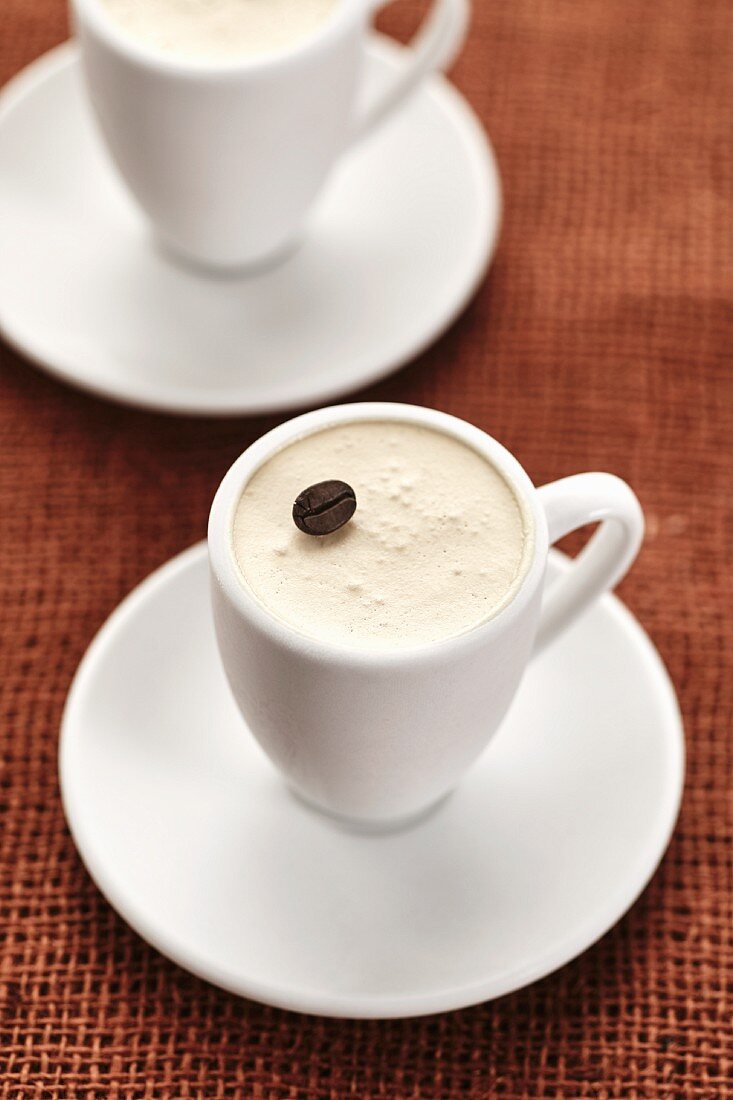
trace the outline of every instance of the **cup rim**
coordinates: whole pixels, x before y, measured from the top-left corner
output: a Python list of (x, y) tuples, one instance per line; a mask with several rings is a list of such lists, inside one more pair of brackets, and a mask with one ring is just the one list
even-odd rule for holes
[(100, 0), (69, 0), (77, 22), (87, 24), (111, 48), (136, 63), (169, 75), (192, 79), (229, 79), (247, 75), (257, 75), (304, 59), (329, 45), (340, 29), (352, 15), (362, 10), (368, 13), (374, 9), (378, 0), (338, 0), (322, 24), (294, 45), (245, 58), (216, 62), (196, 62), (165, 53), (138, 41), (119, 27), (104, 9)]
[[(482, 430), (454, 416), (427, 407), (388, 402), (363, 402), (322, 408), (290, 419), (259, 438), (233, 463), (218, 488), (211, 507), (208, 526), (208, 551), (212, 576), (239, 612), (274, 643), (311, 659), (373, 668), (440, 661), (472, 650), (500, 634), (524, 611), (544, 578), (549, 539), (546, 517), (533, 483), (515, 457), (497, 441)], [(391, 649), (346, 646), (312, 637), (296, 629), (267, 608), (244, 583), (236, 562), (232, 544), (233, 516), (244, 486), (257, 469), (275, 453), (305, 435), (340, 424), (368, 420), (390, 420), (413, 423), (447, 432), (487, 457), (508, 481), (532, 517), (534, 538), (528, 567), (516, 593), (494, 616), (459, 634), (433, 641)]]

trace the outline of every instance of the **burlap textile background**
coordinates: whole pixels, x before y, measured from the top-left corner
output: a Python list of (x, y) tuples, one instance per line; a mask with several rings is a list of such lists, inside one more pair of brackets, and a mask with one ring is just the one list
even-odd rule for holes
[[(113, 407), (54, 384), (3, 347), (0, 377), (0, 666), (2, 691), (0, 801), (0, 1097), (7, 1098), (359, 1097), (646, 1098), (725, 1098), (733, 1095), (731, 1048), (731, 855), (733, 576), (730, 539), (733, 425), (733, 6), (729, 0), (477, 0), (472, 35), (454, 77), (486, 123), (497, 149), (506, 191), (506, 219), (493, 271), (466, 315), (435, 348), (368, 396), (429, 404), (471, 419), (509, 445), (538, 483), (586, 468), (615, 470), (637, 487), (650, 521), (646, 548), (621, 593), (655, 640), (678, 688), (686, 722), (690, 762), (682, 816), (668, 855), (644, 897), (605, 939), (553, 977), (496, 1003), (418, 1021), (353, 1023), (301, 1017), (243, 1002), (195, 980), (148, 948), (105, 904), (83, 870), (64, 825), (56, 779), (57, 732), (64, 696), (85, 646), (121, 597), (155, 566), (203, 535), (210, 498), (227, 465), (275, 418), (222, 422), (170, 419)], [(1, 0), (0, 80), (66, 35), (62, 0)], [(405, 34), (420, 5), (409, 2), (390, 13), (389, 29)]]

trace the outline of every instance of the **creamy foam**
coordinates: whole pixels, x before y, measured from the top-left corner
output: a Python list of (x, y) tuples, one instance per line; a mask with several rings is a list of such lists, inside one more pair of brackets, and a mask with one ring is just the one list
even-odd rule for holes
[[(501, 473), (481, 454), (447, 433), (402, 421), (354, 422), (327, 428), (297, 440), (267, 460), (246, 485), (237, 506), (233, 527), (233, 551), (243, 581), (266, 608), (298, 631), (332, 644), (393, 650), (457, 636), (492, 617), (513, 597), (528, 567), (533, 541), (530, 517)], [(304, 488), (333, 477), (348, 482), (356, 492), (357, 512), (345, 526), (329, 536), (315, 537), (299, 532), (292, 519), (292, 502)]]
[(98, 0), (118, 26), (141, 43), (160, 51), (186, 60), (204, 62), (233, 61), (289, 48), (312, 33), (324, 22), (339, 0)]

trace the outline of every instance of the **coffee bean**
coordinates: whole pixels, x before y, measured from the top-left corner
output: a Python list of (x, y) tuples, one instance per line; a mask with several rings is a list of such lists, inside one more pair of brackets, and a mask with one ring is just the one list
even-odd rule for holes
[(353, 489), (343, 481), (335, 480), (327, 480), (309, 487), (299, 494), (294, 503), (292, 513), (295, 524), (303, 532), (310, 535), (321, 536), (333, 533), (345, 524), (353, 515), (356, 508), (356, 497)]

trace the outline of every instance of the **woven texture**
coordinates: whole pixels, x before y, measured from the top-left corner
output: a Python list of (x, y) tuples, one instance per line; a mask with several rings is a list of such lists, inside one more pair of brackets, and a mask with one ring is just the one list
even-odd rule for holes
[[(665, 861), (642, 898), (613, 931), (579, 959), (532, 988), (469, 1010), (415, 1021), (347, 1022), (301, 1017), (239, 1000), (192, 978), (147, 947), (104, 903), (81, 866), (64, 823), (56, 779), (57, 735), (65, 694), (84, 648), (120, 598), (155, 566), (203, 535), (210, 498), (229, 463), (276, 419), (219, 422), (173, 419), (116, 408), (61, 387), (1, 347), (0, 398), (0, 751), (0, 1098), (404, 1098), (499, 1097), (515, 1100), (567, 1097), (722, 1100), (733, 1095), (731, 1036), (731, 855), (733, 576), (730, 561), (733, 418), (733, 141), (733, 10), (729, 0), (475, 0), (473, 32), (454, 75), (492, 134), (505, 182), (506, 218), (492, 273), (464, 317), (432, 350), (367, 396), (427, 404), (466, 417), (504, 441), (538, 483), (584, 469), (612, 469), (636, 486), (649, 520), (646, 548), (620, 592), (656, 642), (681, 694), (690, 760), (682, 816)], [(66, 35), (63, 0), (2, 0), (1, 80)], [(384, 26), (406, 35), (421, 6), (409, 0), (391, 10)]]

